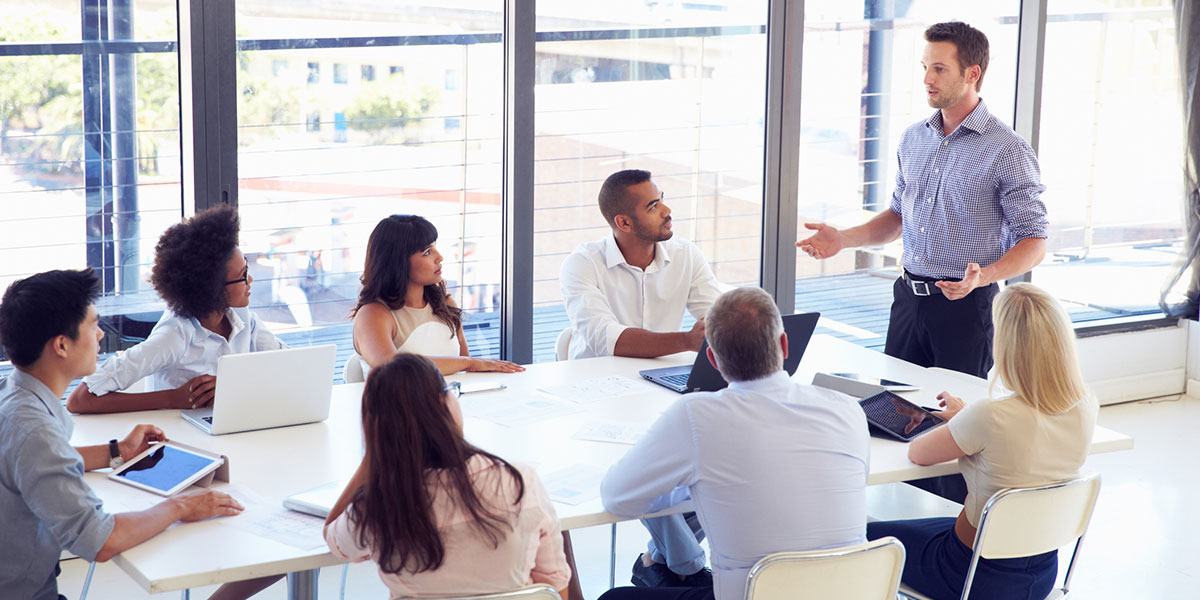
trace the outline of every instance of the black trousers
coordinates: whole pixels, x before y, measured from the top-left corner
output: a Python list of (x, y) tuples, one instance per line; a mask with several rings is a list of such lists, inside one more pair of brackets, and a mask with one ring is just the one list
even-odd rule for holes
[[(964, 298), (951, 301), (939, 292), (919, 297), (901, 277), (893, 286), (894, 297), (885, 347), (886, 354), (926, 367), (941, 367), (985, 378), (993, 363), (992, 349), (993, 325), (991, 315), (992, 301), (999, 291), (995, 283), (974, 290)], [(965, 502), (967, 490), (962, 476), (957, 474), (911, 481), (910, 484), (958, 503)]]

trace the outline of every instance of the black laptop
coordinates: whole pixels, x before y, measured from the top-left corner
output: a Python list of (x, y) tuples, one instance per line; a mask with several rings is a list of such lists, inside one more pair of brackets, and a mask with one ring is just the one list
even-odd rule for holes
[[(701, 391), (715, 391), (725, 388), (728, 384), (708, 360), (706, 353), (708, 347), (707, 340), (704, 340), (693, 365), (661, 368), (640, 371), (639, 374), (645, 379), (681, 393)], [(813, 313), (786, 315), (782, 317), (785, 332), (788, 339), (788, 355), (784, 362), (784, 368), (790, 376), (794, 374), (815, 329), (821, 313)]]

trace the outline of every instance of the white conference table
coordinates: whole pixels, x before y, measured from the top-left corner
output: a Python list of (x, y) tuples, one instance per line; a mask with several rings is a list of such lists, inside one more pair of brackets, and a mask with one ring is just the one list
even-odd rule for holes
[[(638, 370), (692, 362), (695, 353), (682, 353), (657, 359), (599, 358), (532, 365), (521, 374), (469, 373), (450, 377), (462, 381), (503, 381), (507, 390), (463, 395), (466, 435), (472, 443), (513, 461), (534, 464), (542, 478), (560, 469), (583, 465), (605, 470), (627, 451), (628, 445), (572, 439), (585, 424), (610, 422), (648, 424), (680, 395), (639, 378)], [(334, 385), (330, 417), (323, 423), (209, 437), (168, 410), (75, 417), (74, 445), (96, 444), (125, 435), (135, 423), (154, 423), (171, 439), (229, 456), (231, 484), (216, 483), (217, 490), (232, 484), (232, 493), (247, 489), (275, 507), (287, 496), (331, 481), (348, 478), (360, 461), (362, 449), (359, 409), (363, 384)], [(158, 536), (115, 557), (114, 561), (148, 592), (159, 593), (281, 573), (306, 573), (288, 592), (293, 597), (315, 597), (315, 570), (341, 562), (323, 547), (305, 551), (251, 532), (232, 517), (174, 526)], [(816, 372), (853, 371), (921, 385), (921, 390), (903, 394), (923, 405), (935, 405), (935, 395), (944, 389), (970, 400), (987, 397), (987, 383), (981, 379), (937, 369), (926, 369), (829, 336), (816, 335), (806, 351), (795, 379), (808, 383)], [(536, 390), (614, 375), (637, 380), (635, 393), (590, 403), (566, 403), (580, 411), (509, 428), (475, 416), (493, 403), (545, 395)], [(906, 444), (872, 437), (869, 483), (873, 485), (955, 473), (956, 461), (922, 468), (906, 460)], [(107, 479), (107, 470), (85, 476), (110, 511), (144, 508), (162, 498)], [(554, 504), (565, 530), (625, 520), (604, 512), (598, 497), (577, 505)], [(1133, 448), (1133, 438), (1097, 426), (1090, 453), (1100, 453)]]

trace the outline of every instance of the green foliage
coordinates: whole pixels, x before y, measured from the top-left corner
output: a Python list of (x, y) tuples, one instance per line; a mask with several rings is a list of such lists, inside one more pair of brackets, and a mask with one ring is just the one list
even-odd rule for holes
[(417, 87), (407, 85), (403, 75), (396, 74), (380, 80), (364, 83), (345, 114), (350, 129), (369, 132), (374, 143), (403, 142), (405, 129), (415, 119), (426, 115), (440, 99), (440, 91), (427, 85)]

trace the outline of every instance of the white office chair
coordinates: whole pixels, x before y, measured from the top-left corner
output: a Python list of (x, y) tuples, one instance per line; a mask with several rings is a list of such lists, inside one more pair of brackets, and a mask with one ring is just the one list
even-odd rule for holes
[(365, 373), (364, 362), (357, 353), (352, 353), (345, 363), (343, 370), (343, 380), (347, 383), (357, 383), (365, 381)]
[(560, 332), (556, 339), (555, 346), (555, 357), (556, 361), (562, 361), (568, 359), (569, 348), (573, 333), (573, 328), (569, 327)]
[(904, 546), (895, 537), (885, 537), (861, 544), (825, 550), (775, 553), (760, 559), (751, 570), (747, 579), (746, 600), (795, 600), (799, 598), (853, 600), (895, 600), (905, 558)]
[[(1052, 590), (1046, 600), (1067, 598), (1075, 562), (1094, 509), (1101, 483), (1099, 473), (1092, 473), (1069, 480), (1037, 487), (1001, 490), (989, 499), (983, 509), (974, 543), (974, 548), (961, 599), (968, 599), (979, 558), (1000, 559), (1031, 556), (1055, 550), (1074, 542), (1075, 546), (1067, 569), (1062, 588)], [(928, 600), (924, 596), (903, 585), (900, 593), (918, 600)]]

